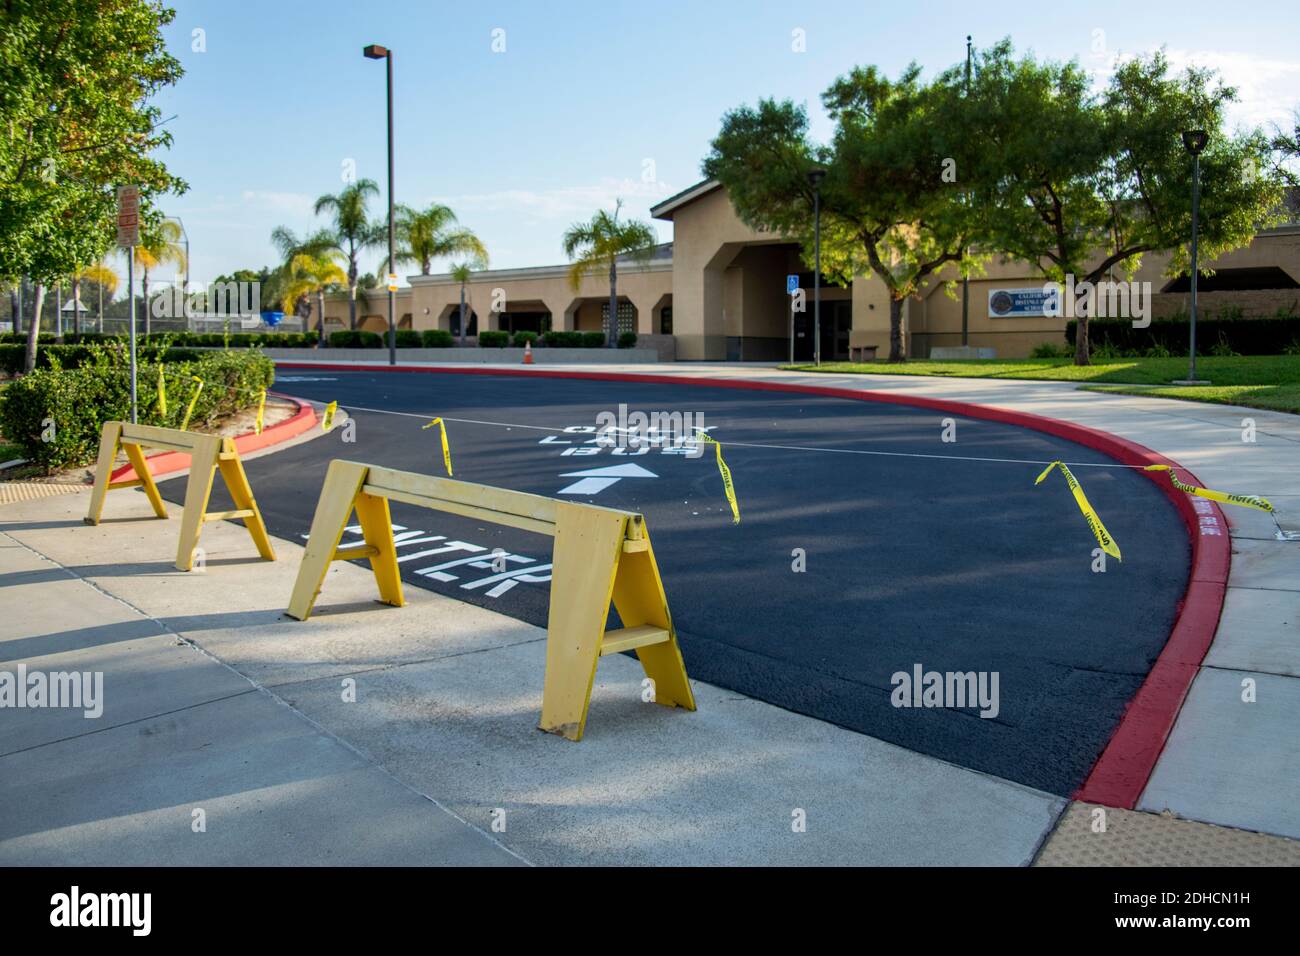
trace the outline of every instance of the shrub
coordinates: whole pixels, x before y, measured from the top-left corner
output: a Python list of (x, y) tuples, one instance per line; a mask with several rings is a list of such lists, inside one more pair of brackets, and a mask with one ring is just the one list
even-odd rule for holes
[(503, 348), (509, 343), (509, 333), (502, 331), (494, 331), (490, 330), (479, 333), (478, 338), (480, 347), (487, 348)]
[(585, 348), (603, 348), (606, 344), (606, 340), (605, 333), (600, 331), (590, 331), (581, 333), (581, 346)]
[(574, 331), (549, 331), (542, 336), (547, 347), (558, 348), (573, 348), (582, 347), (582, 339), (583, 333)]
[(455, 340), (452, 334), (448, 330), (433, 329), (431, 330), (424, 330), (421, 334), (421, 343), (424, 348), (447, 348), (454, 347)]
[[(128, 361), (129, 347), (125, 341), (112, 340), (101, 345), (68, 345), (42, 344), (38, 347), (36, 369), (53, 367), (71, 369), (94, 363), (100, 352), (119, 353), (124, 364)], [(203, 354), (195, 349), (163, 349), (137, 344), (137, 363), (156, 362), (161, 355), (165, 361), (196, 360)], [(0, 344), (0, 369), (15, 375), (23, 370), (25, 362), (25, 345), (13, 344)]]
[[(1221, 343), (1236, 355), (1274, 355), (1283, 353), (1288, 344), (1300, 337), (1300, 317), (1284, 315), (1259, 318), (1212, 318), (1198, 319), (1197, 328), (1198, 342)], [(1153, 348), (1167, 349), (1172, 355), (1186, 354), (1190, 335), (1190, 319), (1184, 315), (1154, 320), (1148, 328), (1134, 328), (1129, 319), (1094, 319), (1089, 324), (1089, 338), (1095, 355), (1098, 347), (1108, 345), (1119, 351), (1136, 351), (1140, 355)], [(1066, 337), (1072, 348), (1077, 332), (1077, 322), (1071, 319), (1066, 326)]]
[[(18, 444), (27, 460), (49, 469), (80, 465), (95, 460), (102, 423), (111, 420), (130, 419), (130, 368), (111, 350), (101, 350), (94, 363), (73, 369), (42, 368), (9, 384), (0, 394), (0, 429), (8, 440)], [(252, 404), (274, 380), (274, 363), (257, 351), (209, 353), (193, 360), (140, 363), (138, 371), (138, 416), (140, 423), (179, 428), (195, 388), (192, 376), (204, 381), (190, 421), (190, 428), (208, 423)], [(159, 412), (157, 382), (160, 368), (165, 376), (169, 401), (166, 416)], [(45, 420), (52, 419), (54, 426), (52, 441), (42, 439)]]
[(527, 344), (536, 344), (539, 338), (538, 333), (530, 331), (520, 331), (514, 333), (512, 342), (513, 346), (522, 348)]
[(1065, 346), (1057, 346), (1050, 343), (1040, 343), (1031, 350), (1030, 357), (1037, 359), (1051, 359), (1068, 357), (1072, 354), (1072, 350)]
[(619, 334), (617, 340), (618, 349), (629, 349), (634, 347), (638, 337), (636, 332), (626, 331)]
[(422, 340), (420, 332), (409, 329), (399, 329), (396, 333), (396, 346), (399, 348), (415, 348), (421, 346)]

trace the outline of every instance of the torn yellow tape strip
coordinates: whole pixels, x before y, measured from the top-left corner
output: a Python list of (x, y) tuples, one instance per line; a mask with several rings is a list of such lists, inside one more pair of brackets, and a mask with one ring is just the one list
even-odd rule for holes
[(338, 405), (337, 401), (332, 401), (325, 407), (324, 414), (322, 418), (321, 427), (323, 431), (327, 432), (332, 428), (333, 421)]
[(452, 464), (445, 424), (442, 417), (432, 419), (427, 425), (421, 427), (423, 431), (436, 425), (440, 428), (442, 452), (447, 473), (449, 477), (453, 475)]
[(1035, 485), (1040, 484), (1054, 468), (1059, 468), (1064, 476), (1084, 517), (1104, 552), (1122, 561), (1121, 553), (1117, 544), (1105, 527), (1097, 513), (1088, 500), (1080, 484), (1066, 465), (1059, 460), (1051, 463), (1036, 479)]
[(714, 444), (716, 451), (716, 460), (723, 483), (726, 496), (733, 515), (733, 524), (740, 524), (740, 514), (731, 473), (723, 458), (721, 444), (703, 432), (698, 432), (697, 441)]
[(1177, 489), (1192, 495), (1224, 503), (1253, 508), (1267, 512), (1271, 512), (1275, 509), (1267, 499), (1257, 496), (1231, 494), (1212, 490), (1182, 483), (1177, 477), (1171, 467), (1167, 465), (1153, 465), (1144, 467), (1144, 471), (1162, 471), (1167, 472), (1173, 486)]
[(262, 433), (264, 425), (264, 415), (266, 399), (266, 389), (262, 389), (260, 393), (259, 402), (255, 426), (255, 433), (259, 435)]
[(204, 381), (196, 376), (191, 376), (191, 380), (196, 383), (196, 388), (187, 408), (183, 421), (180, 427), (180, 431), (186, 431), (198, 399), (204, 387)]
[(160, 416), (166, 416), (168, 411), (164, 371), (163, 367), (160, 363), (158, 370), (157, 394), (158, 402), (158, 407)]

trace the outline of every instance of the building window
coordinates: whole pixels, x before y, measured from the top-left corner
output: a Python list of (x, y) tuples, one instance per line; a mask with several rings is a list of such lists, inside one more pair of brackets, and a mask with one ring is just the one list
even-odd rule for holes
[[(617, 333), (635, 332), (635, 311), (633, 305), (629, 302), (619, 302), (617, 309)], [(609, 313), (609, 302), (603, 302), (601, 310), (601, 317), (602, 329), (607, 324)]]
[(660, 333), (666, 335), (673, 334), (672, 306), (666, 306), (661, 310)]

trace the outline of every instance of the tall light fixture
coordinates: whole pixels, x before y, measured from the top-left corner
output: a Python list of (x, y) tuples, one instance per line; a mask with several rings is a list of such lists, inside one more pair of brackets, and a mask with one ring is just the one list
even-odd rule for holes
[(389, 274), (387, 278), (388, 296), (388, 337), (390, 366), (396, 365), (395, 310), (396, 283), (395, 264), (394, 197), (393, 187), (394, 173), (393, 142), (393, 56), (392, 51), (378, 44), (371, 44), (362, 49), (365, 58), (386, 60), (387, 74), (387, 147), (388, 169), (388, 262)]
[(1190, 283), (1190, 311), (1189, 364), (1188, 383), (1197, 383), (1196, 364), (1196, 347), (1198, 258), (1199, 208), (1199, 157), (1208, 143), (1209, 133), (1201, 128), (1182, 132), (1183, 145), (1193, 158), (1191, 260)]
[(814, 194), (814, 209), (815, 231), (814, 243), (815, 251), (814, 291), (814, 362), (818, 367), (821, 363), (820, 306), (820, 185), (826, 175), (826, 169), (819, 167), (815, 167), (806, 174)]

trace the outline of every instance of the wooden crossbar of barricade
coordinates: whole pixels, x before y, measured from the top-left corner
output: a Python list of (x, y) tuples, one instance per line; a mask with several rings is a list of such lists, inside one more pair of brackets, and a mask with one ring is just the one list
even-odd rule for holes
[[(399, 607), (404, 603), (388, 503), (394, 500), (554, 537), (546, 665), (540, 728), (576, 741), (583, 737), (599, 657), (634, 649), (653, 686), (656, 704), (696, 709), (644, 518), (640, 514), (553, 499), (511, 490), (334, 459), (327, 473), (287, 613), (298, 620), (309, 619), (331, 561), (367, 558), (375, 577), (382, 602)], [(364, 545), (339, 547), (353, 511), (358, 515)], [(624, 627), (606, 631), (611, 600)]]
[[(157, 517), (165, 519), (168, 513), (149, 468), (142, 448), (157, 448), (189, 454), (191, 459), (175, 566), (182, 571), (191, 571), (202, 528), (206, 522), (227, 519), (242, 520), (262, 558), (275, 561), (275, 554), (233, 439), (166, 428), (111, 421), (103, 425), (93, 488), (85, 523), (99, 525), (108, 490), (142, 486)], [(219, 469), (237, 508), (228, 511), (208, 512), (207, 507), (215, 476)], [(134, 479), (111, 481), (111, 475), (119, 448), (124, 451), (136, 474)]]

